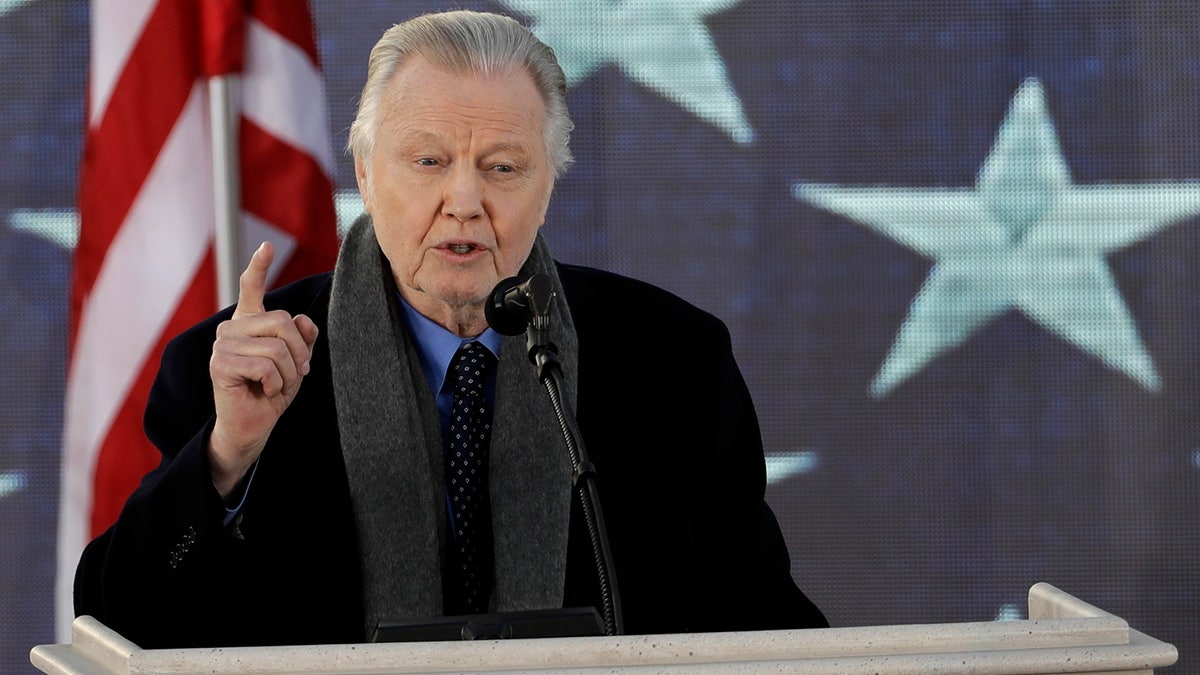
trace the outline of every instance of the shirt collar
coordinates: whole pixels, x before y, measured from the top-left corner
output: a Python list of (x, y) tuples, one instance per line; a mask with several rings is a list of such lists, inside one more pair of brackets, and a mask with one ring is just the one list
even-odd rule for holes
[(487, 348), (498, 358), (503, 337), (489, 327), (480, 336), (473, 338), (461, 338), (417, 311), (397, 292), (397, 297), (403, 310), (403, 318), (416, 345), (423, 372), (428, 383), (435, 395), (440, 391), (453, 358), (460, 346), (466, 342), (477, 341)]

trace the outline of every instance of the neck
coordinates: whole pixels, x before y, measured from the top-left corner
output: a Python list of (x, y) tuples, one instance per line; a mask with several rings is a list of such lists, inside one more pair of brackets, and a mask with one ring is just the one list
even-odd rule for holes
[(482, 302), (468, 305), (451, 305), (439, 302), (434, 302), (423, 305), (412, 304), (416, 310), (431, 320), (445, 328), (452, 333), (462, 338), (473, 338), (479, 336), (488, 327)]

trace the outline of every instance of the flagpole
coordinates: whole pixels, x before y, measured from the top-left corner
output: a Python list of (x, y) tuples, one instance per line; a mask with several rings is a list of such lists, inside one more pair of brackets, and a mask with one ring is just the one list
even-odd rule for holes
[(216, 261), (218, 301), (221, 308), (237, 302), (241, 266), (242, 232), (239, 153), (236, 123), (240, 116), (240, 106), (236, 98), (237, 75), (225, 74), (208, 78), (214, 197), (215, 229), (214, 248)]

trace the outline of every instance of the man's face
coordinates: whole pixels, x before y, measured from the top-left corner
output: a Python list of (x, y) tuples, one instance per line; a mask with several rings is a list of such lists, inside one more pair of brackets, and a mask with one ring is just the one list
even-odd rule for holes
[(529, 255), (538, 229), (543, 223), (553, 185), (542, 135), (546, 110), (530, 76), (520, 67), (505, 76), (456, 75), (435, 68), (417, 54), (398, 69), (385, 95), (371, 158), (356, 160), (356, 172), (366, 211), (372, 215), (376, 234), (402, 295), (415, 309), (445, 326), (467, 306), (481, 306), (498, 281), (516, 274)]

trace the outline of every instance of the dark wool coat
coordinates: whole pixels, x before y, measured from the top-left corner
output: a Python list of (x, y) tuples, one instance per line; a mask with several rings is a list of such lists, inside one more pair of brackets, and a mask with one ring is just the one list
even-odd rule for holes
[[(579, 338), (578, 424), (587, 452), (594, 463), (628, 634), (823, 627), (827, 621), (791, 579), (788, 553), (775, 518), (764, 501), (765, 475), (761, 438), (751, 398), (733, 357), (728, 330), (718, 319), (649, 284), (589, 268), (559, 264), (559, 273)], [(309, 277), (267, 295), (266, 308), (308, 314), (322, 330), (300, 393), (273, 430), (238, 518), (224, 525), (225, 509), (211, 481), (205, 448), (214, 413), (208, 366), (217, 323), (229, 317), (230, 309), (184, 332), (167, 346), (145, 415), (146, 433), (164, 455), (162, 463), (129, 499), (117, 523), (86, 547), (76, 574), (75, 613), (94, 616), (144, 648), (363, 642), (360, 559), (334, 405), (326, 329), (331, 275)], [(564, 606), (601, 606), (589, 540), (577, 502), (572, 510)]]

